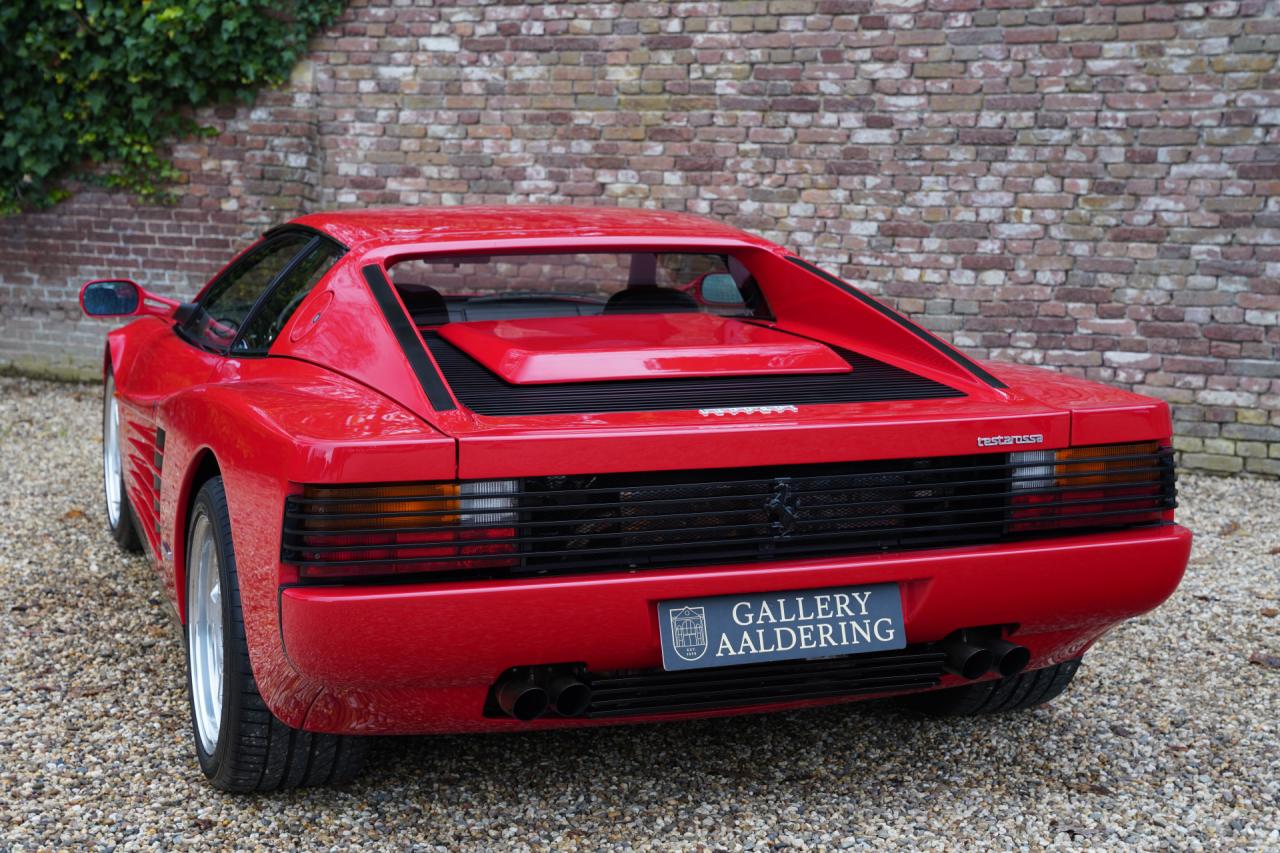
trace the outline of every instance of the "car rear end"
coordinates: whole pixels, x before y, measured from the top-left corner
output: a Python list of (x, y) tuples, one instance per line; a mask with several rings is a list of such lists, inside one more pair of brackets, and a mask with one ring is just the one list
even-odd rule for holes
[[(1157, 606), (1180, 580), (1190, 535), (1167, 520), (1175, 498), (1170, 451), (1148, 442), (1035, 454), (1002, 454), (797, 467), (521, 479), (307, 491), (288, 501), (282, 560), (298, 566), (300, 582), (281, 593), (283, 641), (294, 666), (328, 687), (306, 725), (328, 731), (458, 731), (689, 715), (927, 689), (1001, 675), (995, 658), (979, 673), (947, 657), (955, 640), (990, 648), (1003, 639), (1030, 652), (1023, 665), (1036, 668), (1079, 657), (1108, 627)], [(741, 633), (732, 635), (728, 665), (691, 669), (663, 668), (674, 653), (658, 619), (673, 606), (705, 606), (708, 599), (784, 598), (887, 588), (901, 600), (900, 614), (891, 614), (902, 647), (862, 654), (866, 635), (800, 658), (756, 661), (778, 635), (743, 651)], [(587, 686), (589, 699), (556, 711), (554, 684), (562, 676)], [(547, 702), (516, 708), (498, 701), (509, 683), (543, 691)], [(409, 525), (438, 533), (398, 534)]]
[[(366, 733), (494, 731), (719, 715), (928, 691), (995, 680), (1076, 661), (1111, 626), (1159, 605), (1178, 585), (1189, 553), (1190, 534), (1172, 522), (1176, 496), (1167, 409), (1159, 402), (1105, 389), (1056, 397), (1022, 380), (1011, 386), (976, 366), (892, 350), (893, 334), (813, 333), (815, 317), (670, 321), (657, 312), (620, 324), (578, 305), (560, 322), (458, 320), (455, 304), (401, 338), (436, 374), (438, 396), (448, 401), (432, 423), (457, 441), (457, 478), (431, 481), (390, 467), (373, 482), (298, 482), (289, 487), (279, 545), (287, 583), (279, 593), (281, 643), (296, 673), (322, 688), (304, 722), (311, 731)], [(737, 348), (746, 339), (803, 370), (766, 367)], [(558, 362), (547, 335), (578, 354)], [(380, 262), (365, 269), (372, 285), (386, 273)], [(659, 375), (679, 360), (688, 375)]]

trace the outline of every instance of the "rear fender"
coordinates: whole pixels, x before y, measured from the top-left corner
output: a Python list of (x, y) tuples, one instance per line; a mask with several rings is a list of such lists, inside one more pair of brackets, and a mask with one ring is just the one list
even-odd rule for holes
[(1085, 445), (1150, 440), (1167, 441), (1173, 432), (1169, 405), (1162, 400), (1044, 368), (1025, 365), (989, 363), (988, 367), (1011, 386), (1027, 396), (1053, 407), (1069, 411), (1071, 419), (1071, 442), (1075, 445)]
[(179, 614), (185, 616), (186, 526), (204, 468), (215, 459), (227, 496), (250, 659), (264, 699), (277, 716), (293, 724), (300, 722), (311, 699), (312, 687), (290, 667), (280, 644), (277, 595), (281, 583), (295, 579), (290, 568), (281, 566), (279, 558), (284, 499), (302, 483), (453, 479), (457, 471), (454, 443), (393, 402), (363, 386), (311, 365), (284, 359), (264, 359), (249, 364), (238, 381), (194, 386), (168, 398), (160, 405), (159, 422), (166, 431), (165, 462), (161, 492), (161, 568), (170, 599)]

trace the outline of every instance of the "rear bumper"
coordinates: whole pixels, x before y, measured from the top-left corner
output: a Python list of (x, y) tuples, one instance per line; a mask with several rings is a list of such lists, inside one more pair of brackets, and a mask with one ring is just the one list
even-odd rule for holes
[(321, 688), (303, 724), (310, 730), (361, 733), (416, 733), (506, 730), (582, 725), (584, 721), (547, 718), (528, 723), (482, 716), (488, 689), (502, 672), (514, 666), (578, 661), (594, 672), (661, 667), (656, 603), (665, 599), (891, 582), (900, 583), (907, 639), (913, 644), (937, 641), (959, 628), (986, 625), (1016, 625), (1014, 639), (1031, 650), (1033, 669), (1076, 657), (1112, 625), (1156, 607), (1172, 593), (1185, 571), (1192, 535), (1182, 527), (1171, 525), (1015, 544), (817, 560), (767, 566), (751, 565), (558, 578), (384, 586), (288, 587), (280, 593), (281, 638), (288, 659), (299, 675)]

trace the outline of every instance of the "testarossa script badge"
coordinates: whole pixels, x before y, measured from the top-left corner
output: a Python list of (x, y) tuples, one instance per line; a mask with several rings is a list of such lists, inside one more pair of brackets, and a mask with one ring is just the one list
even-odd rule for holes
[(1035, 444), (1043, 443), (1044, 439), (1043, 434), (1024, 434), (1020, 435), (1005, 435), (983, 436), (977, 437), (977, 444), (981, 447)]

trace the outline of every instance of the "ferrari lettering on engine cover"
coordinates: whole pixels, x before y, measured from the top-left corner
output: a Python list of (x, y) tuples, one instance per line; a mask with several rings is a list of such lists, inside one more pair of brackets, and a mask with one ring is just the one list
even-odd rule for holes
[(763, 405), (761, 406), (727, 407), (719, 408), (703, 408), (698, 410), (700, 415), (704, 417), (718, 417), (739, 415), (762, 414), (797, 413), (798, 409), (792, 405)]

